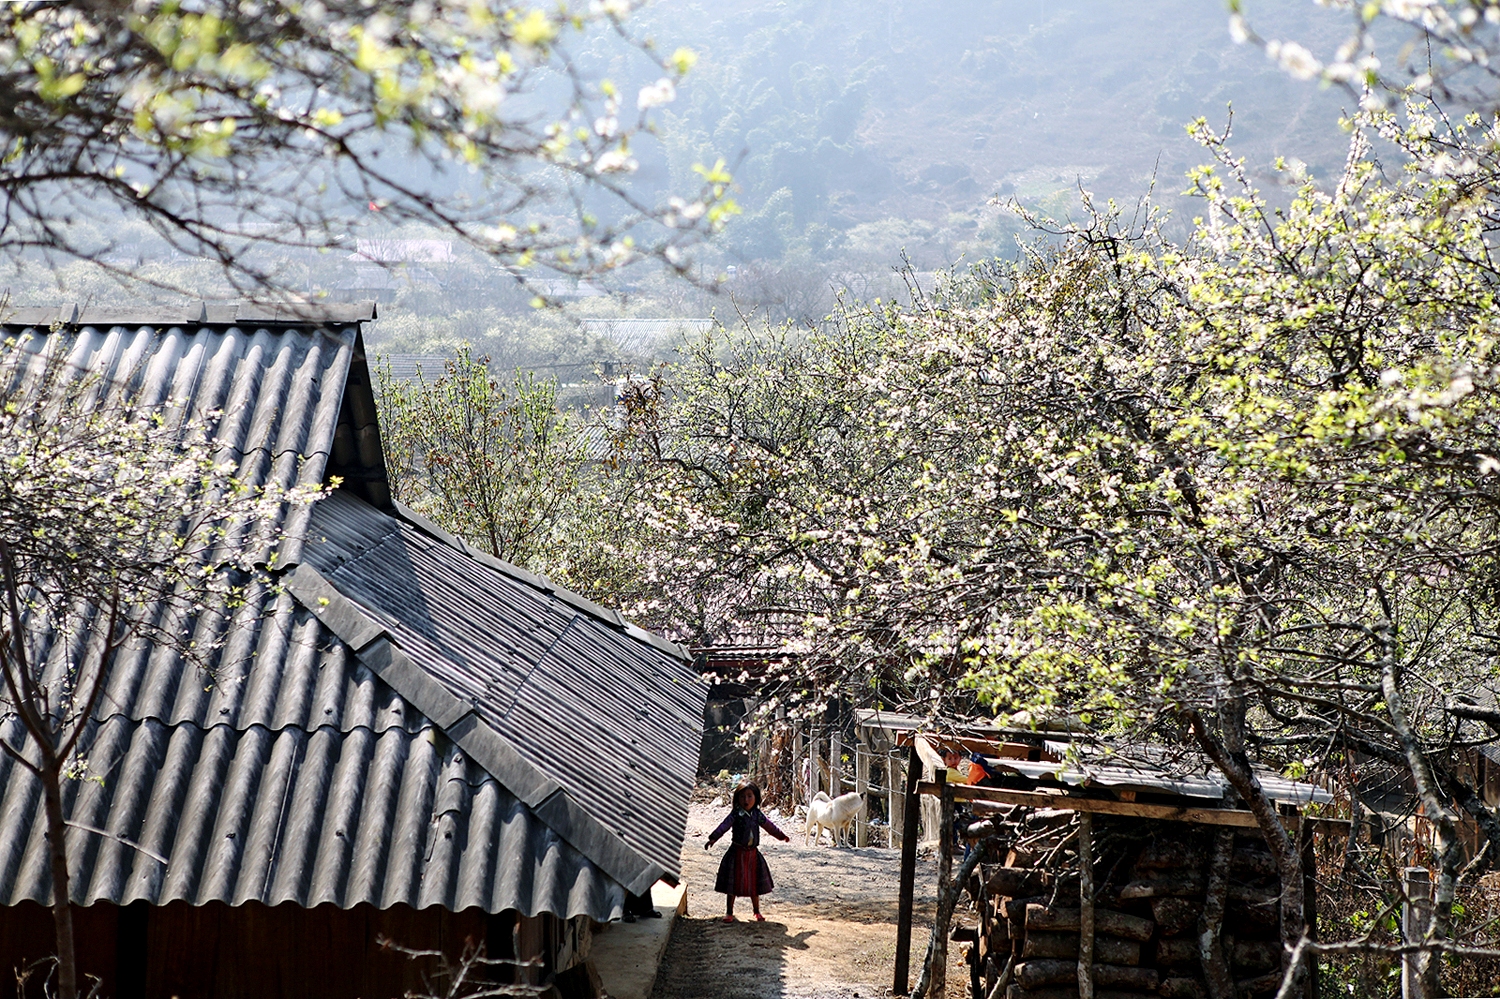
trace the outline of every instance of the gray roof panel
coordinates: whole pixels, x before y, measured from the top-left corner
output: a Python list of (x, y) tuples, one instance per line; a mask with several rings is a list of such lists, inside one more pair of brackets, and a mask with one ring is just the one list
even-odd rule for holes
[[(386, 731), (215, 726), (209, 729), (116, 717), (99, 726), (90, 759), (101, 777), (68, 784), (72, 894), (76, 904), (174, 901), (352, 906), (357, 904), (431, 906), (613, 918), (623, 903), (623, 888), (567, 843), (425, 719), (415, 731), (393, 727)], [(7, 757), (0, 759), (0, 800), (9, 819), (0, 828), (0, 903), (50, 899), (50, 877), (37, 780)], [(20, 724), (12, 719), (2, 737), (18, 746)], [(562, 879), (539, 876), (548, 869), (570, 872)]]
[[(524, 686), (529, 675), (557, 672), (546, 656), (575, 620), (621, 662), (634, 662), (635, 699), (676, 720), (648, 737), (671, 733), (695, 746), (702, 692), (666, 687), (673, 713), (654, 686), (695, 684), (675, 658), (561, 599), (505, 575), (342, 491), (287, 527), (315, 537), (333, 525), (342, 543), (309, 545), (345, 576), (333, 593), (347, 612), (326, 623), (289, 591), (259, 589), (238, 610), (212, 609), (196, 623), (201, 633), (226, 636), (207, 673), (163, 650), (136, 643), (119, 653), (93, 718), (89, 778), (67, 785), (74, 902), (111, 901), (414, 905), (615, 917), (636, 876), (675, 871), (694, 766), (674, 743), (656, 755), (651, 781), (681, 793), (658, 813), (637, 815), (627, 839), (602, 823), (615, 761), (606, 755), (590, 770), (554, 782), (525, 730), (500, 732), (475, 709), (493, 720), (537, 691), (565, 698), (540, 714), (576, 715), (576, 692)], [(74, 310), (60, 333), (8, 324), (4, 334), (26, 338), (27, 351), (66, 350), (70, 361), (148, 406), (179, 397), (196, 413), (217, 412), (216, 439), (252, 483), (320, 482), (333, 471), (374, 499), (384, 470), (357, 328), (351, 325), (215, 327), (137, 316), (140, 325), (81, 325)], [(38, 782), (7, 757), (0, 760), (0, 904), (50, 898)], [(0, 714), (0, 736), (23, 753), (33, 751), (15, 717)], [(298, 545), (283, 551), (284, 580), (304, 577)], [(361, 591), (359, 606), (338, 595), (347, 586)], [(0, 373), (12, 388), (25, 370)]]
[(528, 573), (507, 574), (494, 559), (484, 565), (406, 521), (378, 514), (353, 497), (336, 495), (316, 506), (304, 557), (330, 584), (382, 626), (397, 646), (531, 766), (562, 787), (580, 810), (668, 876), (676, 878), (688, 799), (695, 773), (706, 687), (671, 643), (646, 641), (618, 625), (618, 615), (590, 614)]

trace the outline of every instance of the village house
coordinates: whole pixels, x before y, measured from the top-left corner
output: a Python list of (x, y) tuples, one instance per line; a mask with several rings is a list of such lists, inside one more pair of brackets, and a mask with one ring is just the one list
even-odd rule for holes
[[(245, 607), (209, 607), (197, 626), (226, 637), (207, 673), (149, 646), (118, 655), (91, 725), (87, 777), (68, 784), (69, 852), (82, 972), (100, 977), (104, 996), (384, 998), (422, 990), (433, 967), (381, 944), (460, 953), (467, 943), (539, 964), (518, 973), (538, 983), (585, 960), (594, 928), (621, 916), (626, 895), (676, 881), (707, 693), (683, 649), (536, 575), (475, 551), (391, 498), (360, 324), (374, 318), (373, 305), (331, 305), (297, 313), (209, 303), (183, 311), (17, 310), (2, 331), (30, 351), (64, 351), (72, 362), (132, 391), (146, 406), (184, 399), (195, 413), (217, 413), (217, 438), (244, 478), (259, 483), (339, 482), (331, 496), (292, 516), (271, 585), (253, 590)], [(51, 953), (50, 885), (39, 783), (24, 769), (0, 755), (0, 993), (15, 994), (11, 969)], [(21, 753), (34, 752), (19, 721), (0, 707), (0, 738)]]

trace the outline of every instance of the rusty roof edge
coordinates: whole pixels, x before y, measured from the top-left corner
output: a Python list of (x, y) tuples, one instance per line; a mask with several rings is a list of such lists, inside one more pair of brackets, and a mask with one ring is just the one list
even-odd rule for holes
[(418, 709), (559, 836), (631, 892), (639, 894), (665, 874), (676, 874), (647, 859), (576, 802), (561, 785), (522, 757), (509, 740), (481, 720), (469, 705), (449, 692), (398, 647), (390, 635), (360, 604), (341, 593), (332, 582), (310, 566), (303, 563), (284, 580), (285, 589), (353, 650), (357, 657), (402, 697)]
[(678, 644), (629, 622), (617, 611), (600, 604), (555, 583), (545, 577), (475, 549), (402, 503), (394, 502), (395, 514), (431, 537), (465, 554), (488, 567), (566, 603), (585, 614), (624, 632), (634, 639), (690, 664), (694, 659), (685, 648)]

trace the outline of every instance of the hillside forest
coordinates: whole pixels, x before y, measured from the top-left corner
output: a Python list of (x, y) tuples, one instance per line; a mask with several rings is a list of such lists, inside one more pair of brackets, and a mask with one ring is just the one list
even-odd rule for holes
[[(420, 141), (387, 170), (366, 137), (336, 133), (358, 110), (310, 112), (240, 180), (206, 168), (201, 183), (227, 197), (252, 180), (274, 208), (322, 212), (315, 240), (257, 239), (259, 222), (217, 220), (174, 242), (176, 204), (143, 185), (141, 212), (79, 209), (51, 234), (89, 259), (15, 249), (4, 278), (16, 303), (232, 296), (247, 275), (304, 304), (377, 299), (380, 318), (366, 331), (394, 497), (477, 549), (525, 568), (706, 656), (717, 647), (756, 650), (757, 667), (711, 681), (755, 686), (757, 723), (817, 719), (837, 703), (1099, 736), (1117, 747), (1160, 747), (1222, 777), (1263, 835), (1280, 880), (1278, 994), (1387, 997), (1406, 956), (1420, 996), (1486, 994), (1500, 978), (1495, 885), (1500, 818), (1476, 760), (1500, 735), (1500, 268), (1493, 251), (1500, 224), (1500, 6), (1477, 0), (1102, 4), (1085, 0), (664, 0), (641, 8), (603, 3), (561, 25), (512, 10), (505, 41), (536, 61), (495, 61), (519, 79), (513, 120), (463, 101), (472, 80), (413, 70), (410, 90), (357, 53), (377, 125), (397, 116)], [(1432, 871), (1432, 906), (1420, 936), (1402, 935), (1400, 866), (1372, 834), (1325, 863), (1327, 906), (1306, 919), (1302, 850), (1260, 780), (1271, 775), (1340, 787), (1334, 818), (1353, 827), (1382, 809), (1412, 834), (1403, 857)], [(343, 165), (288, 194), (266, 181), (289, 156), (316, 178), (318, 156)], [(516, 134), (521, 164), (500, 182), (476, 169)], [(478, 195), (501, 188), (520, 199), (499, 222)], [(385, 40), (431, 39), (417, 17)], [(239, 139), (215, 132), (188, 159)]]

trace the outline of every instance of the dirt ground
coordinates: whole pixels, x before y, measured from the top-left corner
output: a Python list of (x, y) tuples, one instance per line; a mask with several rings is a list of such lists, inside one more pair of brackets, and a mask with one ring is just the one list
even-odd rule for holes
[[(872, 999), (891, 995), (898, 895), (899, 851), (883, 848), (833, 848), (827, 845), (805, 846), (798, 821), (772, 812), (771, 818), (793, 839), (787, 844), (762, 835), (762, 848), (776, 884), (775, 892), (762, 898), (763, 924), (752, 921), (750, 899), (736, 900), (736, 923), (723, 924), (724, 896), (713, 892), (714, 879), (728, 839), (705, 852), (706, 836), (728, 812), (727, 802), (692, 804), (683, 855), (683, 877), (688, 887), (688, 916), (677, 923), (657, 977), (653, 999)], [(918, 860), (912, 954), (913, 984), (930, 935), (937, 865), (929, 855)], [(958, 960), (958, 944), (950, 944), (949, 999), (965, 999), (968, 971)]]

